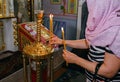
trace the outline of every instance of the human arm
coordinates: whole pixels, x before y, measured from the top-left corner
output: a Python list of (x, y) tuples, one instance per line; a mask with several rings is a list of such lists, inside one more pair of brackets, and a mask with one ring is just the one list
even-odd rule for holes
[[(87, 39), (81, 39), (79, 40), (65, 40), (66, 45), (73, 48), (86, 49), (88, 49), (89, 46), (86, 40)], [(52, 38), (50, 42), (50, 44), (57, 44), (62, 45), (63, 44), (63, 40), (59, 38), (56, 36), (52, 37)]]
[[(99, 75), (109, 78), (111, 78), (119, 71), (120, 67), (120, 58), (119, 58), (114, 55), (109, 53), (105, 53), (105, 58), (103, 63), (100, 68), (98, 72)], [(84, 68), (89, 71), (94, 73), (95, 71), (96, 66), (98, 62), (92, 62), (87, 60), (80, 57), (79, 57), (73, 53), (70, 52), (66, 50), (62, 51), (64, 52), (63, 56), (66, 61), (66, 62), (71, 63), (77, 64), (78, 65)]]
[(120, 69), (120, 58), (119, 58), (116, 56), (110, 53), (107, 52), (105, 53), (104, 62), (100, 68), (100, 71), (99, 69), (98, 74), (104, 76), (108, 78), (112, 78)]

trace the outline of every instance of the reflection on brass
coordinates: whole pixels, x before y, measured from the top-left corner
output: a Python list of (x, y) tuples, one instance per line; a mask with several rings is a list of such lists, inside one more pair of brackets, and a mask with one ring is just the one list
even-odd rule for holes
[(0, 51), (4, 49), (5, 48), (5, 44), (4, 44), (0, 47)]
[(4, 49), (5, 47), (4, 39), (3, 30), (3, 22), (0, 22), (0, 51)]
[(36, 69), (37, 71), (36, 75), (37, 73), (36, 77), (37, 75), (36, 79), (37, 81), (35, 82), (41, 82), (42, 78), (41, 80), (41, 72), (42, 74), (41, 69), (40, 65), (42, 65), (40, 63), (42, 62), (36, 62)]
[(28, 73), (27, 68), (26, 61), (26, 57), (27, 56), (23, 55), (23, 66), (24, 78), (24, 82), (28, 82), (27, 71)]
[(53, 80), (54, 78), (53, 75), (54, 77), (53, 73), (54, 69), (53, 71), (54, 64), (53, 66), (53, 56), (51, 56), (50, 61), (50, 82), (55, 82)]
[(0, 18), (6, 18), (15, 17), (14, 14), (14, 7), (13, 2), (14, 4), (13, 0), (0, 0)]
[(36, 43), (32, 43), (25, 46), (23, 50), (26, 55), (27, 53), (27, 55), (32, 57), (36, 59), (39, 58), (37, 59), (41, 58), (41, 59), (45, 57), (49, 54), (53, 52), (54, 51), (50, 51), (52, 50), (50, 46), (44, 45), (42, 43), (38, 42)]
[(2, 0), (0, 0), (0, 17), (2, 17), (2, 8), (3, 10), (2, 5)]
[(4, 0), (3, 5), (3, 17), (6, 17), (6, 8), (7, 10), (6, 0)]
[(38, 20), (37, 21), (37, 41), (40, 42), (41, 34), (41, 30), (42, 22), (43, 12), (39, 13), (37, 15)]
[(17, 28), (17, 21), (15, 19), (12, 23), (13, 27), (13, 32), (14, 44), (15, 45), (17, 46), (18, 45), (18, 41)]
[(43, 12), (42, 9), (39, 13), (38, 11), (37, 18), (37, 41), (35, 43), (27, 44), (24, 48), (23, 50), (25, 54), (27, 54), (33, 57), (39, 57), (37, 58), (41, 57), (39, 58), (43, 57), (42, 58), (49, 54), (53, 52), (52, 50), (54, 49), (49, 45), (46, 45), (42, 43), (40, 39), (41, 39), (41, 34), (42, 20), (43, 16)]
[[(41, 13), (40, 11), (37, 15), (37, 36), (36, 40), (37, 38), (36, 42), (30, 43), (31, 44), (26, 44), (23, 49), (23, 55), (29, 58), (30, 59), (34, 59), (32, 60), (36, 62), (36, 78), (37, 76), (36, 81), (38, 82), (42, 82), (42, 71), (41, 73), (42, 60), (49, 58), (53, 55), (51, 54), (53, 51), (54, 50), (52, 46), (48, 44), (43, 44), (41, 40), (41, 34), (43, 34), (44, 36), (45, 31), (44, 34), (42, 30), (41, 32), (41, 29), (43, 25), (42, 26), (43, 11)], [(51, 71), (50, 76), (50, 81), (53, 82), (53, 72), (52, 74), (53, 70), (53, 60), (51, 57), (50, 66)], [(23, 60), (24, 64), (24, 73), (25, 71), (24, 76), (25, 82), (27, 82), (26, 78), (27, 80), (28, 78), (26, 76), (26, 72), (27, 72), (25, 63), (25, 59), (24, 58), (26, 57), (23, 58), (24, 62)]]

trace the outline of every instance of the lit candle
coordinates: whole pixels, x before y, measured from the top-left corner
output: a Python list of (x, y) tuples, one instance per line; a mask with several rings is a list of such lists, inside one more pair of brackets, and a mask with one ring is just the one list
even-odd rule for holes
[(49, 15), (50, 21), (50, 39), (52, 37), (53, 31), (53, 14), (51, 14)]
[(64, 49), (66, 49), (65, 39), (64, 34), (64, 30), (62, 26), (61, 31), (62, 29), (62, 35), (63, 41)]
[[(64, 30), (63, 27), (61, 28), (63, 41), (64, 48), (66, 51), (66, 46), (64, 34)], [(66, 61), (66, 66), (68, 66), (68, 63)]]

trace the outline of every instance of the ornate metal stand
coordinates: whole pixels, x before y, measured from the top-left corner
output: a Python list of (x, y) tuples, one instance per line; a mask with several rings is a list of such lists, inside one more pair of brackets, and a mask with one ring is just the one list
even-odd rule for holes
[(31, 65), (30, 59), (31, 60), (35, 62), (36, 62), (36, 77), (37, 75), (36, 80), (36, 82), (43, 82), (42, 74), (43, 70), (40, 68), (43, 68), (44, 64), (44, 60), (47, 60), (47, 63), (51, 63), (46, 65), (49, 67), (47, 68), (51, 70), (49, 72), (51, 73), (47, 73), (47, 82), (53, 82), (53, 53), (52, 55), (53, 49), (50, 45), (42, 44), (41, 39), (41, 29), (42, 23), (43, 11), (40, 11), (37, 15), (37, 20), (38, 18), (37, 23), (37, 39), (36, 37), (37, 41), (36, 42), (26, 45), (23, 50), (23, 55), (24, 71), (24, 82), (28, 82), (28, 73), (27, 75), (28, 70), (27, 72), (26, 59), (30, 60), (29, 61), (29, 65)]
[[(42, 74), (43, 70), (42, 69), (41, 70), (42, 66), (44, 66), (44, 62), (43, 64), (44, 60), (47, 60), (47, 64), (46, 64), (48, 69), (50, 73), (46, 73), (49, 75), (46, 75), (47, 79), (47, 82), (53, 82), (53, 58), (52, 54), (50, 54), (46, 56), (42, 57), (44, 56), (40, 57), (42, 56), (32, 56), (28, 54), (23, 53), (23, 58), (24, 72), (24, 82), (28, 82), (28, 71), (27, 67), (26, 60), (29, 59), (29, 65), (32, 65), (31, 64), (30, 60), (33, 59), (31, 60), (36, 62), (36, 74), (37, 78), (36, 76), (36, 82), (43, 82)], [(30, 77), (31, 75), (31, 70), (30, 72)], [(31, 82), (31, 76), (30, 78), (30, 82)], [(28, 67), (30, 68), (31, 66)], [(51, 64), (48, 64), (49, 63)]]

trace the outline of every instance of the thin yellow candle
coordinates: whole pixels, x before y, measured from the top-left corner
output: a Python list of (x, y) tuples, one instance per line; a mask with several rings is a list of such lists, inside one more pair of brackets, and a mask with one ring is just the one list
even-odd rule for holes
[[(63, 27), (61, 28), (63, 41), (64, 48), (66, 51), (66, 46), (64, 34), (64, 30)], [(66, 61), (66, 66), (68, 66), (68, 63)]]
[(62, 26), (61, 31), (62, 29), (62, 35), (63, 41), (64, 49), (66, 49), (65, 39), (64, 34), (64, 30)]
[(51, 14), (49, 15), (50, 21), (50, 37), (52, 37), (53, 29), (53, 14)]

